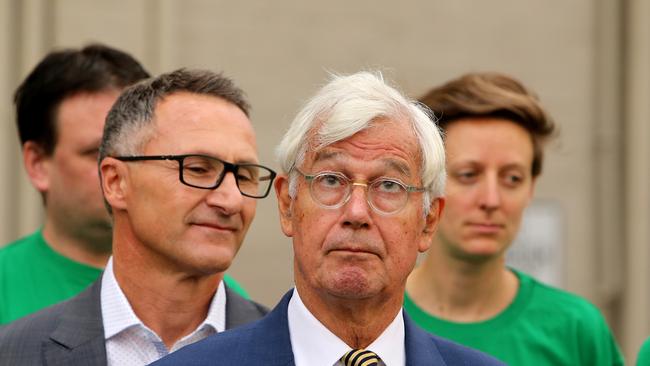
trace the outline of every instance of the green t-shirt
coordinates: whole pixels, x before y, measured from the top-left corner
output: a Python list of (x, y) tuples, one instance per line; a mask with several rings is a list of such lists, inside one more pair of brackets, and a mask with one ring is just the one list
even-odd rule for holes
[[(0, 325), (5, 324), (46, 307), (70, 298), (82, 291), (98, 278), (102, 270), (70, 260), (51, 249), (44, 240), (41, 230), (32, 234), (9, 244), (5, 247), (0, 249)], [(245, 298), (249, 298), (244, 289), (233, 279), (226, 274), (223, 279), (227, 285)]]
[(650, 366), (650, 337), (645, 340), (645, 341), (641, 347), (638, 354), (636, 366)]
[(623, 358), (603, 317), (598, 309), (586, 300), (578, 296), (543, 284), (523, 273), (514, 271), (519, 279), (519, 289), (513, 302), (502, 312), (493, 318), (485, 321), (474, 323), (460, 323), (443, 320), (426, 313), (414, 303), (406, 293), (404, 306), (405, 310), (419, 326), (432, 333), (489, 354), (512, 366), (525, 365), (541, 366), (546, 365), (595, 366), (624, 365)]

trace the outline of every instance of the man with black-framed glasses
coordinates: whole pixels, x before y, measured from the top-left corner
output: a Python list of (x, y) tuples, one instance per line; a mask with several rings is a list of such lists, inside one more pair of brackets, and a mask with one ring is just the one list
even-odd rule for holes
[(210, 72), (181, 69), (135, 85), (124, 91), (108, 114), (99, 154), (99, 168), (102, 191), (113, 220), (113, 254), (102, 277), (90, 289), (71, 300), (14, 323), (0, 331), (0, 364), (42, 364), (145, 365), (190, 343), (259, 318), (267, 312), (265, 308), (236, 294), (223, 283), (223, 275), (232, 262), (254, 217), (257, 200), (268, 196), (276, 172), (258, 163), (254, 130), (248, 117), (248, 106), (241, 91), (227, 78)]

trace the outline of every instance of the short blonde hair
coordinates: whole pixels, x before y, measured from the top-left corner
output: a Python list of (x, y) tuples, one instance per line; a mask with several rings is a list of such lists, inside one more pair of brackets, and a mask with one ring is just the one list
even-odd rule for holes
[(438, 119), (437, 123), (444, 130), (450, 124), (457, 120), (466, 118), (495, 117), (507, 119), (526, 129), (530, 135), (533, 143), (534, 154), (532, 165), (532, 174), (534, 178), (541, 173), (543, 158), (543, 144), (553, 135), (555, 128), (554, 122), (541, 105), (537, 96), (517, 80), (505, 74), (485, 72), (486, 73), (468, 73), (431, 90), (427, 94), (420, 98), (421, 102), (430, 108)]

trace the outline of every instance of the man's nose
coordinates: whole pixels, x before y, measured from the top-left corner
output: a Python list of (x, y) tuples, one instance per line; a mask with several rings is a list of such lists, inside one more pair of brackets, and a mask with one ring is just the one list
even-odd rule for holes
[(242, 209), (244, 198), (239, 189), (237, 183), (234, 173), (230, 172), (227, 172), (224, 177), (220, 185), (216, 188), (210, 191), (206, 199), (206, 201), (210, 206), (217, 207), (225, 214), (230, 215), (238, 213)]
[(345, 216), (343, 223), (344, 226), (349, 226), (355, 229), (368, 227), (371, 221), (370, 212), (371, 208), (367, 200), (367, 185), (362, 183), (352, 183), (350, 197), (343, 207)]

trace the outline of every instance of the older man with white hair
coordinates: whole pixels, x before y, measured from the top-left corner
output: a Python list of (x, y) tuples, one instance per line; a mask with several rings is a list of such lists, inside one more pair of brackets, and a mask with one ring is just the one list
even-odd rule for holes
[(429, 247), (444, 204), (442, 197), (445, 179), (443, 143), (439, 132), (425, 111), (384, 82), (380, 76), (363, 72), (348, 76), (336, 76), (314, 96), (297, 116), (281, 143), (278, 152), (284, 172), (275, 183), (283, 232), (293, 239), (295, 288), (288, 293), (268, 316), (248, 326), (207, 339), (159, 361), (160, 365), (397, 365), (498, 365), (502, 364), (488, 356), (423, 332), (402, 311), (406, 279), (415, 264), (417, 255)]

